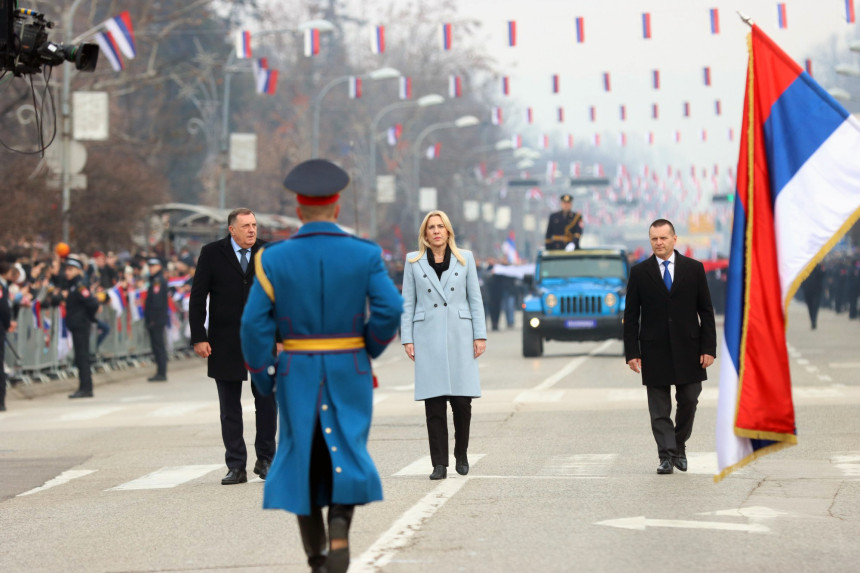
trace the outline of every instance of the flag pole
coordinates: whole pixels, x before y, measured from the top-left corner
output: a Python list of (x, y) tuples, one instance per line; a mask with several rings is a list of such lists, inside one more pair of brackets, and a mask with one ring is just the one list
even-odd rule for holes
[(755, 24), (751, 17), (748, 16), (742, 12), (738, 10), (737, 13), (741, 20), (749, 26), (751, 27)]

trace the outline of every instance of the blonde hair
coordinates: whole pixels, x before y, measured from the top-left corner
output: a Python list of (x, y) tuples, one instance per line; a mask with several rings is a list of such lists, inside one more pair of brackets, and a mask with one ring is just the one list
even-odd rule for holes
[(426, 229), (430, 218), (437, 215), (441, 220), (448, 233), (447, 244), (455, 258), (464, 266), (466, 265), (465, 259), (457, 248), (455, 240), (455, 234), (447, 214), (440, 210), (435, 210), (428, 213), (423, 220), (420, 226), (418, 234), (418, 254), (407, 261), (413, 263), (418, 261), (425, 255), (426, 251), (430, 246), (426, 239)]

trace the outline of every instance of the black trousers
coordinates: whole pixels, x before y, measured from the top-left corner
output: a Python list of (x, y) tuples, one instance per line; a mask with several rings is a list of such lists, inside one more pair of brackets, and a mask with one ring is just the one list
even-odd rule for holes
[(691, 435), (699, 396), (702, 388), (701, 382), (688, 384), (676, 385), (675, 390), (677, 408), (674, 424), (671, 417), (672, 408), (671, 391), (671, 386), (647, 386), (648, 404), (652, 430), (658, 449), (658, 455), (661, 460), (680, 455), (685, 455), (686, 442)]
[[(6, 388), (6, 379), (4, 363), (6, 340), (6, 334), (5, 330), (0, 330), (0, 406), (5, 406)], [(1, 325), (0, 329), (2, 329)]]
[(442, 396), (425, 399), (425, 412), (431, 458), (431, 462), (434, 467), (438, 465), (449, 466), (449, 458), (447, 412), (447, 405), (450, 401), (452, 410), (455, 433), (455, 443), (454, 454), (456, 458), (466, 455), (468, 450), (471, 414), (471, 397), (455, 396)]
[[(243, 381), (215, 380), (218, 389), (222, 437), (226, 451), (225, 460), (227, 467), (231, 469), (245, 469), (247, 462), (247, 452), (243, 434), (243, 421), (241, 399)], [(277, 419), (277, 407), (274, 392), (268, 396), (262, 396), (251, 382), (252, 393), (255, 399), (256, 427), (255, 450), (257, 459), (272, 461), (275, 451), (275, 439)]]
[(167, 353), (165, 341), (165, 326), (161, 325), (147, 326), (151, 345), (157, 369), (156, 375), (166, 377), (167, 371)]
[(75, 365), (78, 370), (79, 382), (78, 392), (92, 393), (93, 389), (90, 356), (90, 328), (88, 324), (85, 328), (76, 328), (70, 330), (72, 338)]

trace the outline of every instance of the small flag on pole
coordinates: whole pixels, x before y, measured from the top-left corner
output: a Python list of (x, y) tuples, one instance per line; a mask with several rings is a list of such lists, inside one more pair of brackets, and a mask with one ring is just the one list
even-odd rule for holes
[(528, 107), (526, 111), (527, 121), (528, 124), (532, 124), (534, 123), (533, 110), (531, 107)]
[(620, 118), (621, 122), (626, 120), (626, 107), (625, 105), (621, 105), (619, 111)]
[(653, 105), (652, 103), (652, 118), (654, 119), (658, 119), (659, 117), (659, 109), (658, 104), (654, 103)]
[(674, 133), (674, 139), (676, 143), (680, 143), (681, 141), (681, 132), (678, 130), (677, 129)]
[(600, 145), (600, 134), (596, 133), (592, 135), (592, 143), (594, 147), (599, 147)]
[(812, 60), (808, 58), (805, 61), (805, 71), (811, 76), (813, 76), (812, 65)]
[(650, 13), (646, 12), (642, 14), (643, 36), (644, 39), (651, 39), (651, 17)]
[(553, 74), (552, 77), (552, 93), (559, 93), (560, 87), (560, 79), (558, 74)]
[(652, 75), (653, 89), (658, 90), (660, 89), (660, 74), (658, 69), (654, 69), (656, 70), (653, 70)]
[(385, 52), (385, 27), (381, 25), (379, 26), (375, 26), (372, 32), (371, 45), (372, 52), (375, 54), (380, 54)]
[(734, 130), (733, 128), (729, 128), (728, 131), (728, 138), (730, 142), (733, 142), (734, 140)]
[(715, 99), (715, 115), (720, 116), (722, 111), (721, 106), (721, 100), (717, 99), (716, 101)]
[(403, 100), (407, 100), (412, 99), (412, 86), (411, 77), (405, 76), (401, 76), (399, 79), (399, 99)]
[(513, 135), (511, 140), (514, 148), (518, 149), (522, 148), (522, 136), (520, 135)]
[(452, 23), (446, 23), (442, 24), (441, 33), (441, 46), (444, 51), (450, 51), (452, 47)]
[(707, 66), (703, 68), (703, 72), (704, 84), (706, 86), (711, 86), (711, 72), (710, 67)]
[(462, 86), (461, 77), (456, 75), (450, 75), (449, 78), (449, 97), (458, 98), (462, 96)]
[(362, 96), (362, 79), (357, 76), (351, 76), (349, 80), (349, 99), (360, 99)]
[(568, 134), (567, 139), (567, 146), (569, 149), (573, 149), (574, 145), (574, 138), (573, 134)]
[[(130, 15), (127, 10), (118, 15), (104, 22), (104, 26), (112, 35), (115, 43), (126, 58), (130, 59), (134, 59), (136, 55), (135, 40)], [(247, 45), (248, 55), (243, 57), (250, 58), (250, 32), (245, 32), (247, 35)]]
[(395, 126), (388, 128), (387, 133), (387, 139), (389, 146), (395, 146), (399, 140), (401, 136), (402, 132), (402, 124), (397, 123)]
[(708, 141), (707, 140), (707, 131), (706, 129), (702, 129), (701, 132), (701, 140), (704, 142)]
[(496, 106), (492, 108), (491, 119), (493, 125), (502, 125), (503, 121), (503, 115), (501, 107)]
[(690, 115), (690, 103), (688, 102), (683, 102), (683, 116), (685, 117), (689, 117)]
[(846, 14), (846, 22), (851, 24), (856, 23), (856, 18), (855, 11), (854, 0), (845, 0)]
[(111, 66), (114, 71), (120, 71), (124, 69), (124, 65), (120, 55), (120, 51), (114, 40), (112, 34), (108, 31), (103, 32), (97, 32), (94, 37), (100, 48), (101, 53), (107, 58)]
[(585, 39), (584, 22), (584, 17), (575, 17), (575, 23), (576, 43), (584, 43)]
[(653, 131), (649, 131), (647, 135), (647, 142), (649, 145), (653, 145), (655, 140)]
[(564, 108), (562, 107), (558, 107), (557, 114), (559, 124), (560, 123), (564, 123)]
[(589, 111), (589, 115), (591, 123), (596, 121), (596, 107), (594, 106), (590, 106)]
[(541, 135), (539, 141), (539, 147), (542, 149), (547, 149), (550, 147), (549, 142), (549, 136), (547, 135)]
[(603, 79), (604, 91), (606, 92), (610, 92), (611, 90), (610, 76), (609, 72), (604, 72), (603, 75)]
[(304, 33), (304, 53), (306, 57), (310, 57), (319, 54), (320, 48), (320, 31), (315, 28), (307, 28)]
[(441, 142), (438, 142), (433, 145), (429, 146), (426, 153), (426, 157), (431, 160), (436, 159), (440, 157), (441, 147), (442, 146)]
[(510, 84), (509, 77), (504, 75), (501, 79), (502, 89), (502, 93), (506, 96), (510, 95)]
[(516, 46), (517, 41), (516, 32), (516, 21), (511, 20), (507, 22), (508, 40), (508, 45), (512, 47)]
[(618, 142), (619, 146), (623, 147), (626, 146), (627, 141), (626, 134), (627, 133), (621, 132), (618, 135)]
[(781, 29), (787, 29), (787, 12), (785, 3), (777, 3), (778, 13), (778, 27)]
[(716, 35), (720, 33), (719, 16), (719, 12), (718, 8), (711, 8), (710, 11), (710, 18), (711, 34)]

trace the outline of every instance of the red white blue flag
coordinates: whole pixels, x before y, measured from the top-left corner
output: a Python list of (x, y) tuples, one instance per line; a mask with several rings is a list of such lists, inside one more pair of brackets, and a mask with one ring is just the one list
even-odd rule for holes
[(121, 57), (119, 48), (110, 32), (109, 31), (95, 33), (94, 37), (99, 47), (101, 52), (108, 60), (111, 66), (114, 71), (120, 71), (124, 69), (124, 64)]
[(606, 92), (610, 92), (611, 90), (611, 85), (610, 76), (609, 72), (604, 72), (603, 75), (603, 81), (604, 91)]
[(812, 65), (812, 60), (808, 58), (805, 61), (805, 71), (811, 76), (813, 76)]
[(428, 147), (426, 153), (426, 157), (431, 160), (436, 159), (440, 157), (441, 150), (441, 146), (442, 146), (441, 142), (438, 142)]
[(267, 95), (275, 95), (277, 90), (277, 84), (279, 73), (279, 71), (274, 69), (267, 69), (262, 72), (262, 84), (260, 92)]
[(412, 99), (412, 84), (411, 77), (401, 76), (399, 79), (399, 99), (403, 100), (407, 100)]
[(589, 115), (591, 123), (596, 121), (596, 110), (595, 106), (590, 106), (589, 111)]
[(653, 131), (649, 131), (647, 135), (646, 140), (649, 145), (653, 145), (655, 141), (654, 133)]
[(503, 121), (503, 115), (501, 107), (496, 106), (492, 108), (491, 115), (491, 121), (493, 125), (502, 125)]
[(516, 46), (517, 41), (516, 28), (516, 21), (511, 20), (507, 22), (508, 41), (508, 45), (512, 47)]
[(507, 264), (521, 264), (521, 259), (517, 252), (515, 241), (515, 234), (512, 229), (502, 246), (502, 250), (509, 263)]
[(854, 0), (845, 0), (846, 18), (846, 22), (852, 24), (856, 22), (855, 8), (854, 4)]
[(533, 110), (531, 107), (528, 107), (526, 111), (526, 116), (528, 125), (529, 124), (533, 124), (534, 121)]
[(656, 69), (652, 71), (652, 81), (653, 89), (658, 90), (660, 89), (660, 74), (658, 69)]
[(558, 74), (554, 74), (553, 76), (552, 74), (552, 93), (559, 93), (560, 89), (560, 79)]
[(446, 23), (442, 24), (441, 31), (441, 45), (442, 49), (446, 51), (450, 51), (452, 47), (452, 24)]
[(568, 149), (573, 149), (574, 147), (574, 138), (573, 134), (568, 134), (567, 139), (567, 145)]
[(622, 147), (626, 146), (627, 140), (626, 133), (622, 132), (621, 131), (618, 135), (618, 145)]
[(510, 84), (509, 77), (507, 76), (503, 76), (501, 80), (502, 86), (502, 91), (503, 95), (510, 95)]
[(703, 68), (703, 73), (704, 85), (707, 86), (711, 86), (711, 71), (709, 66), (707, 66)]
[(765, 454), (797, 442), (788, 355), (785, 337), (787, 307), (803, 280), (860, 217), (860, 164), (856, 160), (860, 145), (860, 123), (756, 26), (752, 26), (739, 158), (727, 284), (723, 353), (721, 364), (716, 436), (719, 478)]
[(402, 124), (398, 123), (391, 127), (387, 130), (387, 141), (390, 146), (395, 146), (399, 140), (402, 134)]
[(720, 33), (719, 16), (719, 10), (716, 8), (712, 8), (710, 11), (710, 25), (711, 33), (715, 35)]
[(643, 38), (646, 39), (651, 39), (651, 17), (650, 13), (646, 12), (642, 14)]
[(715, 115), (717, 116), (721, 116), (722, 109), (721, 108), (721, 100), (717, 99), (716, 101), (715, 99)]
[(564, 123), (564, 108), (562, 107), (558, 107), (557, 114), (557, 118), (559, 123)]
[(514, 149), (518, 149), (522, 148), (522, 136), (520, 135), (513, 135), (511, 141)]
[(372, 31), (371, 44), (372, 53), (377, 54), (385, 53), (385, 27), (381, 25), (379, 26), (375, 26)]
[(462, 81), (460, 76), (453, 75), (449, 77), (449, 97), (458, 98), (462, 96)]
[(538, 142), (538, 146), (542, 149), (549, 149), (550, 145), (549, 138), (549, 136), (544, 134), (545, 135), (541, 135)]
[(685, 117), (689, 117), (690, 115), (690, 103), (688, 102), (683, 102), (683, 116)]
[(620, 118), (621, 122), (626, 120), (626, 107), (625, 105), (621, 105), (619, 111)]
[(704, 142), (708, 141), (707, 140), (707, 131), (706, 129), (702, 129), (700, 135), (701, 140)]
[(362, 81), (361, 77), (355, 76), (350, 76), (349, 81), (349, 99), (360, 99), (362, 96)]
[(654, 119), (658, 119), (659, 115), (659, 109), (658, 104), (654, 103), (653, 105), (652, 103), (652, 118)]
[(600, 135), (599, 133), (595, 133), (592, 137), (592, 143), (594, 147), (599, 147), (600, 145)]
[(781, 29), (787, 29), (787, 12), (785, 3), (777, 3), (778, 15), (778, 27)]
[(320, 31), (315, 28), (310, 28), (305, 30), (304, 39), (304, 53), (306, 57), (310, 57), (319, 54), (320, 50)]
[[(136, 55), (135, 40), (130, 16), (128, 11), (124, 11), (119, 15), (108, 20), (103, 23), (104, 27), (109, 31), (114, 38), (115, 43), (126, 58), (130, 59), (134, 59)], [(250, 34), (249, 32), (248, 45), (249, 55), (250, 53)]]
[(585, 39), (584, 22), (584, 17), (575, 17), (575, 23), (576, 43), (584, 43)]

